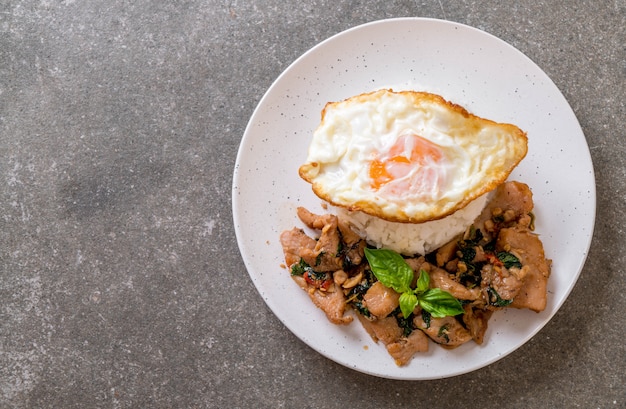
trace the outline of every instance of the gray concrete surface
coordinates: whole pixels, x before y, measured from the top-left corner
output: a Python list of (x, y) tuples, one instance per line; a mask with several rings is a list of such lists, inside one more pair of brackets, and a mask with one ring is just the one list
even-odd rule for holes
[[(493, 408), (626, 408), (626, 283), (624, 241), (626, 225), (626, 109), (626, 4), (623, 0), (590, 2), (550, 1), (277, 1), (241, 1), (1, 0), (0, 5), (0, 408), (291, 408), (470, 407)], [(596, 228), (587, 263), (573, 292), (555, 318), (526, 345), (497, 363), (472, 373), (438, 381), (408, 382), (379, 379), (344, 368), (311, 350), (286, 329), (267, 308), (248, 277), (237, 248), (231, 213), (232, 172), (239, 143), (251, 112), (274, 79), (297, 57), (323, 39), (360, 23), (399, 16), (435, 17), (468, 24), (496, 35), (521, 50), (547, 72), (569, 101), (585, 132), (595, 166), (598, 202)]]

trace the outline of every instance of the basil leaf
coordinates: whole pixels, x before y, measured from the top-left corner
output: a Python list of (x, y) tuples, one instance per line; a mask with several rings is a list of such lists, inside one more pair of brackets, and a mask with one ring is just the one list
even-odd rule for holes
[(421, 307), (428, 312), (435, 318), (440, 318), (462, 314), (464, 311), (460, 302), (453, 296), (449, 293), (438, 288), (428, 289), (425, 293), (418, 294), (418, 302)]
[(306, 263), (302, 257), (298, 263), (294, 263), (291, 268), (291, 275), (298, 276), (302, 276), (305, 272), (307, 269), (311, 269), (311, 268), (308, 263)]
[(474, 247), (465, 247), (461, 249), (461, 253), (462, 255), (461, 260), (465, 262), (467, 264), (472, 264), (474, 259), (476, 256), (476, 251)]
[(417, 283), (416, 288), (413, 292), (418, 293), (424, 292), (428, 290), (429, 286), (430, 279), (428, 274), (424, 269), (420, 270), (420, 274)]
[(411, 290), (410, 285), (414, 277), (414, 272), (401, 255), (393, 251), (385, 249), (373, 249), (365, 248), (365, 255), (373, 273), (382, 284), (393, 289), (400, 294)]
[(399, 304), (401, 312), (405, 318), (409, 317), (418, 305), (425, 311), (434, 317), (439, 318), (458, 315), (464, 312), (461, 303), (449, 293), (438, 288), (429, 289), (430, 278), (426, 270), (420, 270), (416, 289), (412, 290), (410, 286), (414, 276), (414, 272), (401, 255), (393, 251), (385, 249), (373, 249), (365, 248), (365, 255), (369, 263), (371, 271), (384, 286), (391, 288), (400, 294)]
[(410, 291), (408, 291), (401, 294), (399, 300), (399, 305), (403, 315), (405, 319), (409, 317), (413, 312), (418, 303), (417, 295)]
[(513, 267), (522, 268), (522, 266), (521, 262), (516, 256), (509, 252), (505, 252), (504, 251), (497, 253), (497, 258), (504, 264), (505, 268), (509, 269), (509, 268)]

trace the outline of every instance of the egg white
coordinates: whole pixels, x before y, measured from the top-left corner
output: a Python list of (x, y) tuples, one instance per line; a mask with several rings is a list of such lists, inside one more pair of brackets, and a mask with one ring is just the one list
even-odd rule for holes
[[(310, 145), (306, 162), (300, 169), (301, 176), (312, 184), (316, 194), (333, 204), (393, 221), (417, 223), (441, 218), (457, 210), (504, 181), (512, 169), (526, 155), (527, 143), (526, 134), (513, 125), (497, 123), (477, 117), (433, 94), (404, 91), (379, 90), (371, 93), (362, 94), (340, 102), (327, 104), (322, 113), (322, 121), (315, 131)], [(422, 146), (433, 155), (411, 152), (414, 144)], [(384, 176), (374, 178), (372, 167), (376, 161)]]

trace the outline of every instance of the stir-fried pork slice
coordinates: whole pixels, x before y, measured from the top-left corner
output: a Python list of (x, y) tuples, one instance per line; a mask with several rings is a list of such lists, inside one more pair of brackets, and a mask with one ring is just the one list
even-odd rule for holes
[(504, 210), (511, 209), (516, 213), (512, 216), (512, 219), (517, 219), (521, 216), (527, 214), (532, 211), (534, 206), (532, 196), (532, 192), (529, 187), (529, 186), (524, 183), (515, 181), (509, 181), (499, 186), (495, 191), (495, 195), (490, 201), (487, 207), (483, 212), (485, 214), (485, 210), (489, 211), (488, 216), (489, 218), (493, 213), (493, 209), (500, 208)]
[(298, 217), (311, 229), (321, 230), (321, 235), (317, 242), (315, 247), (311, 252), (306, 254), (308, 260), (314, 256), (316, 261), (315, 265), (311, 264), (316, 271), (334, 271), (342, 268), (345, 264), (354, 266), (358, 265), (363, 261), (366, 242), (350, 228), (349, 224), (341, 220), (336, 216), (331, 214), (317, 215), (302, 207), (297, 208)]
[(341, 247), (341, 239), (338, 232), (337, 221), (335, 218), (334, 221), (323, 227), (321, 234), (318, 240), (314, 251), (316, 255), (316, 263), (314, 269), (318, 271), (335, 271), (342, 268), (343, 264), (343, 261), (339, 254)]
[(371, 320), (359, 314), (356, 315), (366, 331), (375, 342), (381, 341), (385, 345), (388, 352), (399, 366), (406, 365), (416, 352), (424, 352), (428, 350), (428, 338), (425, 334), (418, 330), (414, 330), (408, 337), (403, 337), (403, 331), (398, 324), (396, 318), (392, 316), (380, 319)]
[(418, 273), (420, 269), (421, 269), (425, 262), (425, 257), (423, 256), (419, 256), (421, 257), (411, 258), (406, 258), (405, 261), (412, 269), (414, 272)]
[(454, 348), (473, 339), (470, 334), (455, 317), (450, 317), (438, 318), (432, 317), (428, 326), (424, 321), (421, 314), (417, 314), (414, 319), (414, 325), (423, 331), (435, 342), (444, 347), (450, 348)]
[(360, 236), (355, 232), (351, 228), (349, 223), (345, 222), (343, 219), (339, 219), (338, 226), (344, 242), (349, 246), (351, 246), (357, 243), (362, 240), (361, 236)]
[(551, 269), (551, 261), (545, 258), (543, 246), (537, 235), (524, 228), (508, 228), (501, 230), (496, 246), (498, 248), (514, 252), (519, 255), (522, 265), (528, 267), (528, 272), (526, 276), (522, 287), (510, 305), (511, 307), (520, 308), (528, 308), (534, 311), (539, 312), (545, 309), (547, 301), (547, 284)]
[(425, 261), (425, 257), (421, 257), (417, 258), (410, 258), (405, 260), (414, 271), (415, 273), (415, 279), (411, 286), (414, 286), (416, 281), (419, 276), (421, 270), (425, 270), (428, 274), (430, 278), (430, 284), (431, 288), (439, 288), (448, 292), (458, 299), (465, 300), (474, 300), (480, 297), (480, 291), (478, 288), (474, 289), (467, 288), (462, 284), (455, 280), (453, 275), (449, 274), (447, 271), (437, 267)]
[(335, 271), (341, 269), (343, 265), (343, 261), (339, 254), (341, 247), (341, 237), (338, 228), (338, 221), (336, 216), (330, 214), (322, 215), (316, 215), (301, 207), (297, 208), (299, 218), (309, 227), (314, 229), (321, 230), (321, 234), (313, 249), (307, 248), (301, 251), (301, 256), (315, 271), (324, 272)]
[(318, 215), (311, 212), (303, 207), (299, 207), (296, 209), (298, 218), (308, 227), (312, 229), (318, 230), (322, 230), (324, 226), (333, 223), (333, 219), (337, 219), (335, 215), (329, 214)]
[(299, 276), (292, 276), (295, 282), (303, 289), (307, 292), (310, 298), (315, 305), (322, 310), (330, 321), (335, 324), (349, 324), (354, 318), (350, 315), (346, 315), (346, 299), (344, 294), (340, 287), (333, 283), (328, 290), (324, 291), (319, 290), (307, 283), (303, 277)]
[[(343, 250), (347, 262), (352, 265), (357, 265), (362, 262), (364, 255), (364, 250), (366, 243), (358, 234), (353, 231), (348, 223), (338, 218), (332, 214), (317, 215), (309, 211), (303, 207), (297, 207), (297, 213), (302, 222), (310, 228), (323, 231), (324, 228), (328, 228), (327, 237), (322, 238), (328, 242), (319, 244), (328, 255), (338, 256), (339, 251)], [(320, 241), (323, 241), (321, 236)]]
[(386, 346), (388, 353), (394, 358), (395, 362), (398, 366), (403, 366), (409, 363), (416, 352), (428, 352), (428, 338), (421, 330), (415, 330), (407, 337), (401, 337), (398, 341), (390, 343)]
[(299, 263), (302, 256), (303, 251), (313, 251), (316, 245), (316, 241), (310, 237), (301, 229), (295, 228), (285, 231), (280, 235), (280, 240), (283, 250), (287, 266), (290, 267), (294, 264)]
[(457, 245), (459, 238), (455, 238), (455, 239), (449, 242), (438, 249), (437, 249), (435, 257), (436, 257), (436, 263), (438, 267), (442, 267), (446, 265), (450, 261), (456, 257), (456, 252), (458, 249), (458, 245)]
[(338, 219), (338, 228), (345, 248), (344, 255), (346, 262), (351, 265), (358, 265), (363, 261), (364, 255), (364, 250), (366, 246), (366, 241), (363, 239), (351, 229), (350, 225), (341, 219)]
[(508, 269), (503, 266), (487, 264), (481, 270), (482, 281), (481, 286), (485, 300), (489, 304), (493, 304), (497, 302), (497, 297), (505, 301), (513, 300), (517, 295), (524, 284), (524, 279), (527, 274), (529, 269), (525, 267), (521, 269), (513, 267)]
[(431, 288), (439, 288), (448, 292), (456, 298), (462, 300), (475, 300), (480, 297), (480, 289), (476, 287), (471, 289), (466, 287), (452, 278), (453, 276), (446, 271), (440, 268), (435, 267), (430, 270), (430, 284)]
[(385, 345), (398, 341), (402, 337), (403, 331), (399, 326), (395, 317), (388, 317), (379, 319), (370, 320), (360, 314), (356, 314), (359, 320), (367, 332), (375, 342), (381, 341)]
[(489, 223), (494, 215), (494, 210), (498, 209), (502, 211), (503, 215), (509, 210), (510, 216), (506, 216), (512, 220), (516, 220), (527, 216), (533, 209), (532, 193), (528, 185), (515, 181), (511, 181), (503, 183), (495, 189), (491, 198), (487, 205), (483, 210), (481, 214), (476, 220), (474, 224), (478, 228), (485, 234), (485, 240), (488, 241), (492, 238), (490, 235), (490, 228), (485, 228)]
[(363, 297), (365, 307), (367, 308), (370, 313), (378, 318), (383, 318), (387, 316), (399, 306), (399, 299), (400, 295), (394, 290), (383, 285), (381, 282), (377, 281), (369, 288)]
[(322, 236), (317, 241), (307, 236), (303, 230), (296, 228), (281, 233), (280, 239), (284, 254), (286, 264), (290, 267), (294, 264), (303, 260), (316, 271), (321, 272), (330, 272), (338, 270), (342, 268), (342, 262), (340, 258), (336, 257), (334, 252), (331, 254), (325, 251), (325, 247), (332, 247), (336, 243), (330, 230), (332, 225), (326, 232), (322, 231)]
[[(463, 300), (475, 300), (480, 296), (480, 292), (479, 288), (473, 289), (468, 288), (454, 279), (454, 276), (448, 273), (447, 271), (437, 267), (425, 261), (424, 257), (413, 259), (406, 259), (407, 263), (414, 270), (416, 278), (418, 278), (421, 270), (425, 270), (428, 274), (430, 278), (430, 288), (439, 288), (448, 292), (456, 298)], [(414, 286), (415, 282), (411, 284)]]
[(485, 333), (488, 327), (488, 322), (494, 310), (487, 310), (478, 308), (474, 308), (468, 303), (464, 308), (463, 322), (468, 330), (473, 340), (480, 346), (483, 342)]

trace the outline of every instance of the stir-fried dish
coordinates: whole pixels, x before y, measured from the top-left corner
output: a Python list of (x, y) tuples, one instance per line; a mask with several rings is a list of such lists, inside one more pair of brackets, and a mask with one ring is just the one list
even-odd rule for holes
[(519, 182), (506, 182), (497, 188), (482, 213), (464, 234), (425, 256), (408, 257), (383, 249), (369, 248), (365, 239), (355, 232), (347, 222), (332, 214), (316, 215), (301, 207), (296, 210), (302, 223), (317, 234), (310, 236), (297, 227), (282, 233), (280, 238), (289, 272), (294, 281), (307, 292), (313, 303), (322, 310), (333, 324), (349, 324), (356, 317), (373, 339), (382, 343), (398, 365), (407, 365), (417, 352), (427, 351), (431, 340), (445, 348), (454, 348), (472, 340), (477, 344), (483, 344), (490, 316), (502, 308), (520, 308), (539, 312), (546, 308), (548, 281), (552, 262), (546, 259), (542, 243), (534, 230), (533, 200), (529, 186)]

